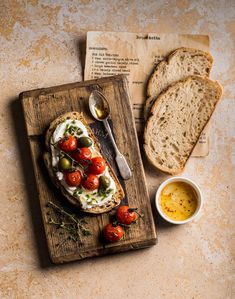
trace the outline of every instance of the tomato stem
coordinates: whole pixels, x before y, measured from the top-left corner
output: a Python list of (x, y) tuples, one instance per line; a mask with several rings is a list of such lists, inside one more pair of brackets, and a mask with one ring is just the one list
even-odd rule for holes
[(138, 215), (138, 218), (144, 219), (144, 214), (142, 214), (137, 211), (136, 210), (136, 214)]
[[(81, 242), (81, 238), (80, 234), (81, 232), (83, 236), (86, 236), (91, 235), (91, 232), (83, 225), (87, 223), (86, 222), (85, 220), (81, 220), (74, 215), (67, 212), (52, 201), (48, 201), (48, 202), (47, 206), (51, 207), (58, 212), (60, 216), (58, 220), (54, 220), (51, 216), (48, 220), (48, 223), (54, 225), (55, 225), (59, 228), (65, 230), (69, 234), (68, 239), (75, 241)], [(69, 218), (72, 222), (66, 222)]]
[(135, 212), (139, 209), (137, 208), (129, 208), (128, 211), (128, 212), (132, 213), (130, 212)]
[(53, 143), (55, 144), (50, 144), (57, 149), (58, 151), (59, 149), (59, 152), (64, 154), (64, 155), (70, 159), (71, 159), (72, 163), (72, 166), (74, 162), (76, 164), (84, 171), (87, 169), (77, 161), (70, 156), (70, 155), (59, 148), (58, 148), (57, 144), (59, 143)]
[(119, 224), (117, 220), (116, 220), (112, 222), (112, 226), (115, 227), (117, 227)]

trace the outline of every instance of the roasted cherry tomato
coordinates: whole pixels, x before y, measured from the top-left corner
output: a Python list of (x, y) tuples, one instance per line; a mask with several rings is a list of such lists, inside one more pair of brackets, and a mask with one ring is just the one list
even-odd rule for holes
[(79, 170), (75, 170), (77, 171), (69, 172), (65, 173), (65, 180), (68, 185), (71, 186), (75, 187), (80, 185), (82, 178), (81, 172)]
[(130, 206), (121, 206), (117, 209), (116, 214), (117, 221), (121, 224), (128, 225), (129, 225), (135, 221), (136, 221), (137, 217), (137, 213), (134, 211), (135, 210), (128, 207)]
[(90, 190), (94, 190), (99, 188), (99, 179), (96, 175), (90, 174), (89, 174), (86, 179), (82, 182), (82, 186), (86, 189)]
[(94, 157), (96, 158), (92, 158), (90, 168), (89, 166), (88, 172), (94, 174), (98, 175), (103, 173), (105, 169), (106, 166), (105, 161), (102, 157)]
[(92, 154), (89, 148), (85, 147), (83, 148), (81, 148), (71, 154), (72, 158), (74, 159), (82, 165), (84, 166), (88, 166), (92, 156)]
[(124, 236), (124, 231), (122, 227), (118, 225), (115, 225), (110, 223), (106, 225), (103, 230), (103, 235), (106, 240), (107, 241), (113, 243), (113, 242), (117, 242), (123, 238)]
[(59, 148), (65, 152), (69, 152), (73, 151), (77, 148), (78, 142), (77, 143), (77, 138), (73, 136), (67, 136), (65, 137), (59, 141)]
[(60, 159), (58, 164), (59, 168), (59, 169), (63, 171), (63, 170), (67, 170), (71, 167), (71, 163), (70, 160), (64, 157)]

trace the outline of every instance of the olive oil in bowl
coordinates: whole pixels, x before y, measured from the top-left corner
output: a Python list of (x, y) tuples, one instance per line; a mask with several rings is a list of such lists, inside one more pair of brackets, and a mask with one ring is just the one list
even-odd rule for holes
[(160, 203), (162, 210), (167, 216), (173, 220), (180, 221), (185, 220), (189, 218), (195, 213), (197, 206), (197, 194), (191, 186), (184, 182), (172, 182), (164, 187), (161, 193), (160, 198)]
[(202, 204), (202, 198), (200, 190), (198, 186), (190, 180), (185, 178), (175, 177), (164, 182), (159, 188), (156, 194), (156, 206), (160, 215), (169, 222), (176, 224), (181, 224), (186, 223), (194, 219), (199, 212), (201, 208)]

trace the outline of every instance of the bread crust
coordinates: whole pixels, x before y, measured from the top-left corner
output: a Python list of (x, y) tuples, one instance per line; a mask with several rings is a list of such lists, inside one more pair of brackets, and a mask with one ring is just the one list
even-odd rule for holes
[(64, 187), (60, 182), (55, 173), (52, 164), (52, 157), (50, 145), (50, 141), (53, 134), (57, 126), (64, 121), (68, 119), (72, 119), (81, 121), (85, 125), (88, 132), (89, 137), (93, 140), (94, 146), (97, 151), (101, 153), (101, 149), (99, 144), (93, 132), (86, 122), (82, 114), (74, 111), (63, 114), (56, 118), (50, 125), (45, 135), (45, 139), (46, 151), (43, 155), (44, 162), (48, 171), (50, 177), (55, 186), (59, 189), (64, 196), (69, 202), (77, 207), (82, 211), (87, 213), (98, 214), (104, 213), (109, 211), (120, 204), (121, 200), (123, 199), (125, 195), (122, 187), (108, 161), (106, 161), (109, 171), (109, 173), (115, 182), (116, 186), (116, 191), (110, 200), (100, 206), (95, 206), (91, 208), (87, 209), (83, 209), (81, 204), (78, 199), (71, 195), (67, 191)]
[(221, 98), (223, 92), (223, 88), (222, 87), (217, 81), (213, 81), (206, 77), (198, 76), (190, 76), (185, 79), (177, 82), (177, 83), (171, 85), (163, 92), (160, 95), (153, 105), (151, 109), (150, 115), (147, 121), (144, 132), (144, 150), (147, 158), (151, 165), (160, 170), (164, 172), (172, 175), (176, 175), (182, 173), (187, 162), (200, 136), (200, 133), (197, 139), (197, 140), (192, 147), (190, 152), (184, 164), (179, 168), (175, 169), (171, 169), (160, 164), (150, 156), (148, 145), (150, 140), (149, 141), (149, 136), (148, 131), (151, 130), (150, 125), (151, 127), (151, 123), (152, 119), (156, 116), (154, 114), (160, 106), (162, 98), (164, 97), (166, 93), (171, 92), (178, 88), (183, 84), (184, 84), (188, 81), (193, 80), (199, 80), (208, 81), (208, 83), (213, 84), (215, 89), (217, 90), (218, 98), (213, 110), (210, 116), (207, 121), (204, 125), (201, 131), (202, 132), (206, 126), (210, 119), (218, 103)]
[[(213, 58), (210, 54), (210, 53), (197, 49), (184, 47), (180, 47), (169, 54), (165, 59), (158, 63), (156, 67), (152, 73), (149, 79), (147, 86), (147, 99), (144, 106), (144, 113), (145, 121), (149, 115), (149, 113), (153, 104), (156, 100), (159, 95), (160, 94), (154, 95), (151, 93), (152, 85), (154, 85), (154, 80), (162, 70), (170, 64), (175, 55), (180, 54), (178, 53), (186, 51), (193, 55), (201, 55), (206, 57), (209, 63), (209, 65), (207, 73), (207, 77), (209, 77), (213, 62)], [(160, 92), (160, 93), (164, 91), (165, 89)]]

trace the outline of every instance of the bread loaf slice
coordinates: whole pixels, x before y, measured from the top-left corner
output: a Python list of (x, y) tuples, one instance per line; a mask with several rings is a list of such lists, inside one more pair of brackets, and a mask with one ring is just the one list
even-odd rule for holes
[(108, 172), (114, 181), (116, 186), (116, 191), (113, 195), (112, 198), (100, 205), (93, 206), (89, 208), (84, 208), (78, 198), (71, 195), (65, 188), (61, 183), (56, 174), (56, 172), (52, 164), (51, 139), (52, 136), (57, 126), (66, 120), (79, 120), (85, 125), (88, 132), (90, 138), (93, 140), (94, 146), (97, 152), (101, 153), (101, 149), (99, 144), (92, 130), (86, 122), (82, 114), (75, 111), (73, 111), (64, 114), (56, 118), (50, 125), (46, 132), (45, 139), (46, 150), (43, 155), (44, 161), (48, 171), (50, 177), (55, 186), (59, 189), (66, 199), (72, 204), (78, 207), (81, 211), (94, 214), (98, 214), (103, 213), (109, 211), (120, 204), (121, 200), (123, 199), (125, 195), (123, 189), (112, 168), (106, 159), (106, 164), (108, 168)]
[(146, 101), (144, 111), (145, 119), (147, 119), (152, 106), (154, 102), (161, 92), (167, 88), (170, 85), (187, 77), (191, 75), (209, 76), (213, 61), (212, 57), (209, 53), (196, 49), (182, 47), (182, 48), (177, 49), (169, 55), (166, 59), (162, 61), (157, 65), (148, 82), (147, 89), (147, 95), (148, 97)]
[(189, 76), (189, 77), (169, 87), (166, 91), (162, 93), (154, 104), (151, 110), (151, 114), (146, 124), (144, 136), (144, 148), (148, 159), (153, 166), (167, 173), (173, 174), (177, 174), (183, 171), (185, 165), (192, 151), (198, 140), (200, 135), (210, 118), (222, 94), (222, 88), (218, 82), (199, 76)]

